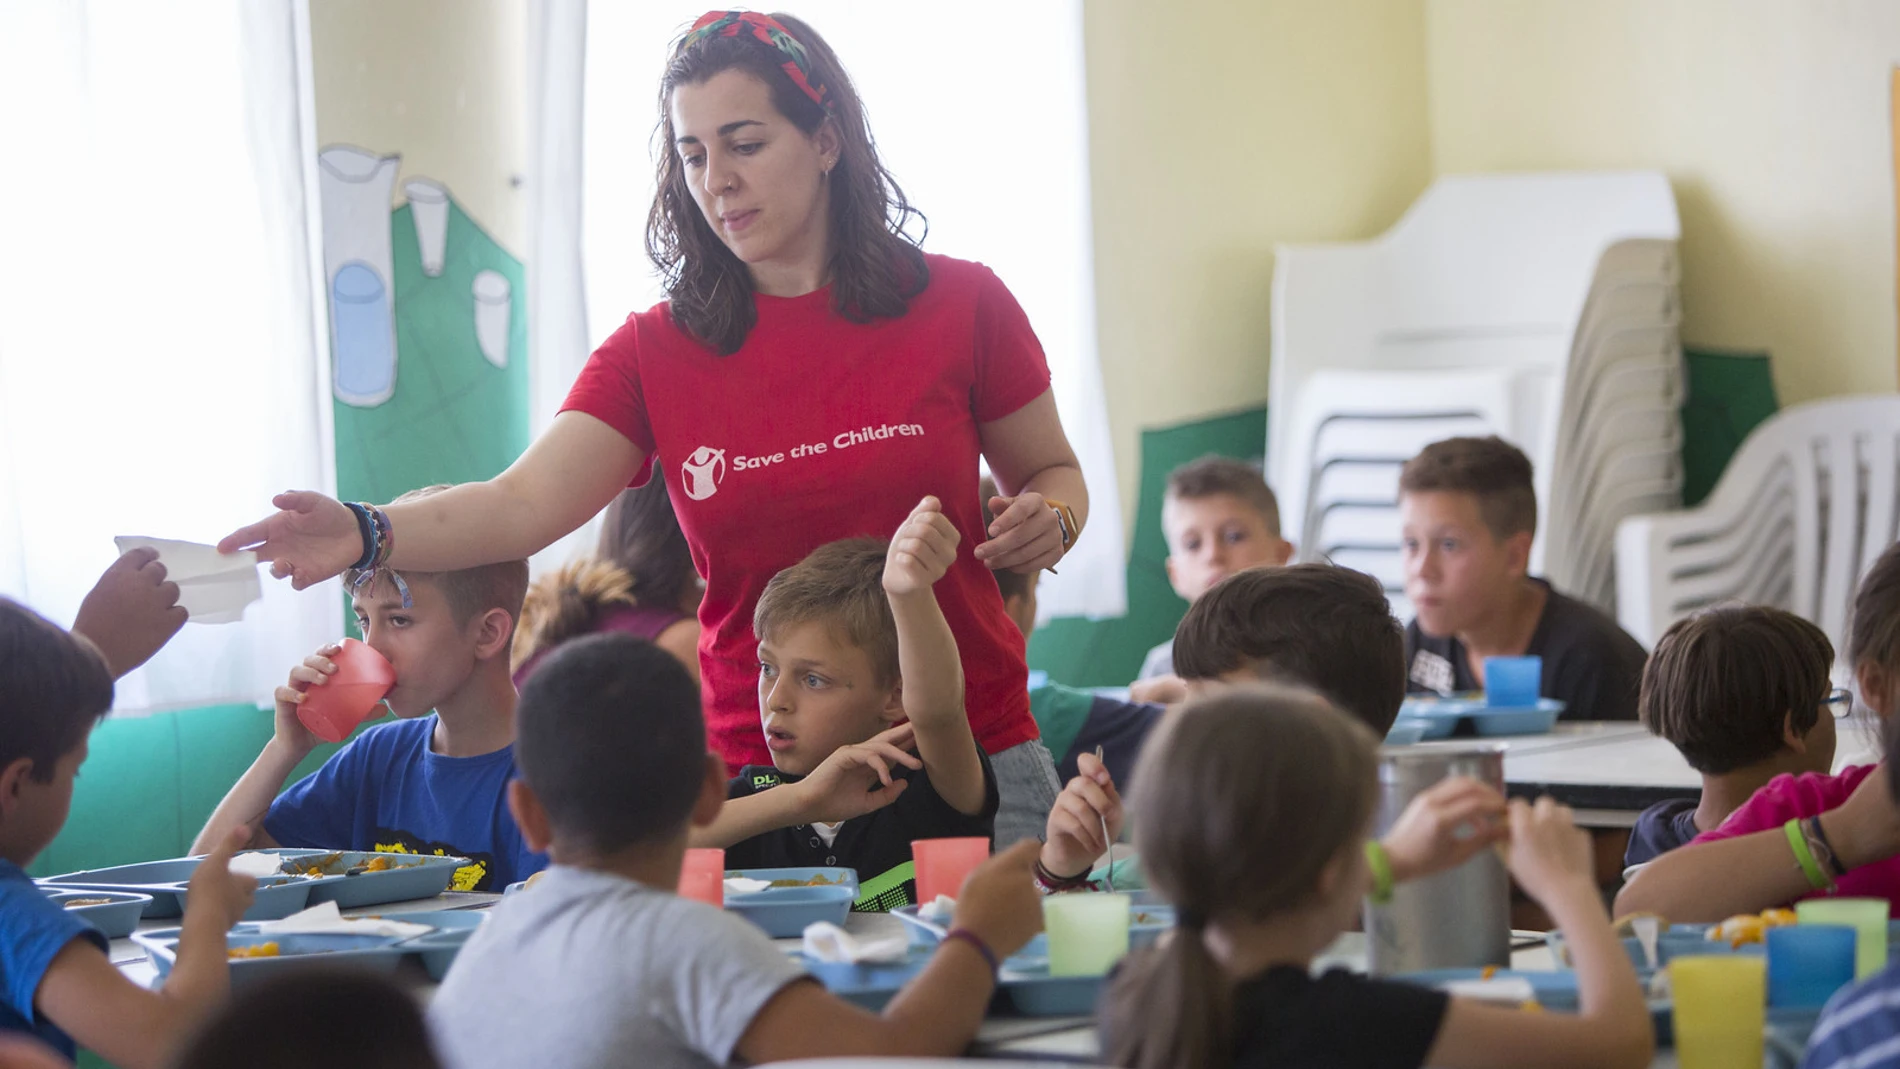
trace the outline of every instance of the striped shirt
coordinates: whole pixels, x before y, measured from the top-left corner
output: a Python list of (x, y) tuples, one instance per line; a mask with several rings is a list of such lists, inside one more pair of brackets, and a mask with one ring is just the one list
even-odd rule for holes
[(1900, 963), (1862, 982), (1843, 989), (1829, 1002), (1811, 1036), (1803, 1062), (1803, 1069), (1900, 1069)]

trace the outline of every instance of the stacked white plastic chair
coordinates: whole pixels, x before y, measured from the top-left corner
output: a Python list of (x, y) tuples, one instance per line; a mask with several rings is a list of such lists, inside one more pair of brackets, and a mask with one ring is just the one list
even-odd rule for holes
[(1445, 176), (1437, 181), (1389, 232), (1364, 243), (1281, 246), (1277, 251), (1273, 301), (1267, 476), (1280, 498), (1283, 530), (1305, 560), (1330, 559), (1379, 576), (1402, 617), (1410, 614), (1402, 595), (1396, 489), (1399, 466), (1426, 444), (1450, 436), (1496, 434), (1526, 450), (1534, 462), (1543, 514), (1532, 567), (1565, 589), (1608, 606), (1614, 592), (1612, 543), (1617, 519), (1679, 501), (1682, 370), (1678, 335), (1677, 215), (1667, 180), (1654, 172)]
[(1843, 658), (1850, 606), (1856, 586), (1878, 556), (1900, 536), (1900, 396), (1880, 395), (1813, 402), (1787, 408), (1756, 428), (1742, 444), (1708, 498), (1694, 509), (1624, 519), (1616, 534), (1619, 623), (1648, 648), (1676, 620), (1700, 608), (1730, 599), (1779, 606), (1814, 622), (1825, 631)]

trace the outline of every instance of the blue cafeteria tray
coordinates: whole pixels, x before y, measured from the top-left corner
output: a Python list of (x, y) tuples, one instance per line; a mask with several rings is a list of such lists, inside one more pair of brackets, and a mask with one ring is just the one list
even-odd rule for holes
[[(312, 963), (343, 964), (379, 972), (392, 972), (406, 953), (399, 938), (373, 935), (325, 934), (267, 936), (257, 932), (255, 923), (245, 922), (232, 929), (227, 938), (232, 949), (276, 942), (280, 951), (278, 957), (234, 958), (230, 961), (232, 986), (249, 983)], [(167, 977), (175, 964), (180, 929), (173, 928), (135, 934), (132, 939), (145, 948), (160, 978)]]
[[(310, 878), (309, 905), (333, 900), (341, 910), (437, 896), (446, 891), (457, 869), (471, 863), (465, 858), (399, 853), (380, 853), (357, 851), (279, 850), (287, 860), (308, 861), (321, 867), (326, 875)], [(390, 869), (351, 876), (344, 874), (377, 857), (390, 859)]]
[(1542, 734), (1548, 733), (1566, 707), (1564, 702), (1554, 699), (1541, 699), (1533, 706), (1489, 706), (1482, 699), (1448, 698), (1414, 698), (1405, 701), (1400, 710), (1400, 718), (1428, 721), (1421, 736), (1427, 740), (1449, 737), (1461, 721), (1470, 721), (1477, 735), (1484, 737)]

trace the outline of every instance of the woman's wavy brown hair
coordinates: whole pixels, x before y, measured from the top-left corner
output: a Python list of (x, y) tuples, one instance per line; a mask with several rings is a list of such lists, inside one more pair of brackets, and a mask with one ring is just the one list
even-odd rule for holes
[[(756, 318), (750, 272), (708, 224), (690, 192), (670, 114), (671, 95), (678, 86), (700, 84), (727, 70), (744, 70), (765, 84), (778, 111), (809, 137), (829, 119), (841, 135), (842, 151), (828, 178), (831, 249), (829, 269), (833, 309), (854, 323), (904, 315), (911, 299), (926, 289), (930, 275), (920, 247), (928, 220), (910, 202), (879, 158), (859, 96), (830, 46), (808, 24), (785, 14), (772, 15), (806, 48), (812, 83), (828, 86), (829, 109), (813, 101), (782, 71), (783, 55), (747, 35), (706, 37), (683, 49), (676, 47), (662, 81), (656, 134), (657, 190), (647, 224), (647, 252), (663, 278), (675, 324), (723, 356), (741, 348)], [(923, 227), (915, 237), (909, 232), (913, 222)]]

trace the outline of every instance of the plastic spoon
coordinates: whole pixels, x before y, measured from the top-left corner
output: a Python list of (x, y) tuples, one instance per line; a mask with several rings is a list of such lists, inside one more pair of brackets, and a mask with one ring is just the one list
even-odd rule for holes
[(1636, 916), (1631, 918), (1631, 927), (1643, 950), (1647, 968), (1654, 970), (1659, 967), (1658, 956), (1659, 918), (1652, 915), (1647, 916)]
[[(1106, 846), (1107, 864), (1105, 870), (1105, 882), (1107, 890), (1112, 893), (1114, 889), (1113, 876), (1114, 855), (1113, 851), (1114, 841), (1110, 836), (1105, 814), (1098, 813), (1104, 840)], [(1101, 744), (1094, 749), (1094, 755), (1098, 762), (1102, 761), (1104, 754), (1104, 748)]]

